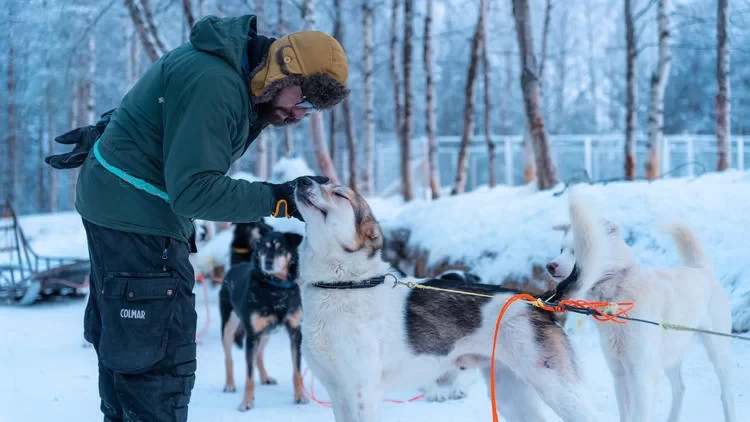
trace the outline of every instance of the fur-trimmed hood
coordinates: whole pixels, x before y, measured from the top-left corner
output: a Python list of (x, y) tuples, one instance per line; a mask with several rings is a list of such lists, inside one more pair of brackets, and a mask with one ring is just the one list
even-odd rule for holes
[(331, 108), (340, 102), (350, 93), (346, 86), (348, 75), (348, 64), (346, 55), (341, 45), (331, 35), (318, 31), (300, 31), (277, 39), (270, 46), (266, 60), (251, 74), (251, 93), (254, 104), (270, 101), (280, 89), (289, 86), (300, 85), (305, 98), (317, 109), (326, 109)]

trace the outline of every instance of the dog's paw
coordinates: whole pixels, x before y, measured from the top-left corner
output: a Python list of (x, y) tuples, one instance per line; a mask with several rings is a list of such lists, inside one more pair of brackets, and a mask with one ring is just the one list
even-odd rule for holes
[(451, 390), (449, 398), (452, 400), (459, 400), (463, 399), (467, 397), (467, 394), (463, 389), (459, 388), (455, 388)]
[(445, 402), (447, 399), (446, 395), (441, 391), (431, 391), (427, 393), (426, 392), (424, 397), (426, 401), (431, 402)]
[(241, 412), (245, 412), (251, 410), (254, 406), (254, 404), (252, 400), (248, 401), (243, 400), (239, 406), (238, 405), (238, 410)]
[(309, 403), (309, 399), (303, 394), (295, 394), (295, 404), (307, 404)]
[(232, 393), (236, 392), (236, 388), (234, 384), (226, 384), (223, 389), (223, 392), (228, 393)]
[(277, 381), (273, 378), (271, 377), (261, 378), (261, 384), (266, 385), (276, 385), (277, 383)]

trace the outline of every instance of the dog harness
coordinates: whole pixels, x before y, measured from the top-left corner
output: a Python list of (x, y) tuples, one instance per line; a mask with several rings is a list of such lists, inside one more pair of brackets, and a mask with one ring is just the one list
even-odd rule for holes
[(94, 156), (99, 163), (108, 171), (112, 174), (138, 189), (158, 197), (167, 202), (170, 202), (167, 193), (148, 182), (135, 176), (130, 175), (123, 170), (111, 164), (104, 159), (100, 152), (98, 147), (101, 138), (98, 138), (94, 144), (93, 149)]

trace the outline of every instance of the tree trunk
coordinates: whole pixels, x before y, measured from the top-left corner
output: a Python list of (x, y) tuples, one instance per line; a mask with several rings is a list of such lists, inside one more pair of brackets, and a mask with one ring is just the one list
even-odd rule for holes
[(357, 145), (352, 118), (352, 112), (349, 98), (348, 97), (343, 100), (343, 108), (346, 137), (348, 153), (349, 173), (349, 187), (355, 191), (359, 191), (357, 172), (357, 152), (356, 145)]
[(140, 2), (143, 11), (143, 15), (148, 26), (148, 29), (154, 41), (155, 45), (161, 52), (163, 55), (167, 50), (160, 37), (156, 26), (154, 22), (149, 0), (135, 0)]
[[(82, 100), (79, 96), (80, 89), (78, 88), (79, 83), (75, 80), (71, 85), (69, 117), (69, 128), (75, 128), (80, 126), (80, 103)], [(75, 194), (77, 179), (77, 169), (72, 169), (68, 179), (68, 196), (70, 204), (70, 208), (74, 208), (75, 198)]]
[[(323, 118), (321, 112), (317, 111), (310, 114), (310, 124), (313, 147), (318, 165), (322, 173), (329, 178), (332, 184), (340, 184), (340, 180), (332, 161), (325, 138), (325, 131)], [(305, 23), (304, 30), (312, 30), (315, 28), (314, 5), (313, 0), (303, 0), (302, 7), (302, 17)]]
[(337, 146), (336, 133), (336, 108), (338, 107), (334, 107), (329, 110), (329, 132), (328, 136), (329, 142), (329, 149), (332, 162), (336, 165), (336, 159), (338, 144)]
[(522, 71), (521, 82), (528, 128), (531, 136), (537, 170), (537, 185), (540, 190), (545, 190), (553, 187), (557, 182), (556, 168), (552, 160), (542, 113), (540, 109), (539, 80), (536, 73), (537, 67), (534, 48), (530, 15), (529, 11), (528, 0), (513, 0), (513, 11), (519, 47), (521, 66)]
[(490, 71), (491, 67), (489, 62), (488, 51), (489, 41), (486, 20), (485, 18), (482, 29), (482, 56), (483, 74), (484, 78), (483, 82), (484, 94), (484, 124), (485, 138), (488, 150), (488, 158), (489, 188), (496, 187), (496, 165), (495, 146), (491, 138), (491, 121), (490, 117), (492, 108), (490, 94), (491, 90), (490, 77)]
[(540, 96), (544, 97), (543, 93), (544, 83), (544, 73), (547, 56), (549, 28), (550, 24), (552, 5), (551, 0), (546, 0), (546, 4), (545, 11), (543, 28), (542, 39), (541, 54), (539, 67), (540, 91)]
[(566, 97), (567, 65), (567, 30), (568, 8), (563, 7), (560, 13), (560, 32), (558, 38), (558, 49), (557, 72), (559, 76), (559, 82), (557, 100), (555, 127), (555, 133), (560, 134), (565, 133), (565, 124), (567, 120), (565, 116)]
[(637, 106), (636, 61), (638, 52), (637, 50), (635, 34), (635, 24), (633, 16), (632, 4), (632, 0), (625, 0), (625, 8), (626, 46), (626, 95), (625, 150), (625, 158), (624, 171), (626, 180), (635, 180), (636, 174), (636, 139), (637, 117)]
[(192, 28), (195, 22), (195, 18), (193, 14), (192, 7), (192, 0), (184, 0), (182, 1), (183, 5), (183, 10), (187, 24), (189, 28)]
[(465, 88), (465, 103), (463, 113), (464, 124), (458, 158), (455, 185), (451, 193), (453, 195), (464, 193), (467, 178), (469, 145), (474, 134), (474, 88), (480, 56), (482, 30), (486, 16), (486, 0), (480, 0), (478, 21), (471, 41), (470, 52), (470, 61), (467, 76), (467, 82)]
[(268, 154), (269, 158), (268, 163), (268, 169), (267, 171), (269, 178), (273, 178), (273, 169), (278, 160), (277, 133), (274, 129), (269, 128), (265, 133), (267, 140)]
[(157, 40), (151, 31), (143, 15), (140, 0), (124, 0), (124, 4), (129, 14), (146, 53), (149, 58), (152, 62), (156, 61), (164, 51), (160, 46), (161, 42)]
[(423, 50), (424, 68), (426, 77), (425, 88), (426, 133), (428, 144), (428, 152), (427, 156), (429, 185), (432, 199), (438, 199), (440, 196), (440, 183), (438, 167), (438, 148), (435, 130), (436, 125), (435, 116), (435, 94), (432, 57), (433, 52), (432, 47), (432, 30), (433, 0), (427, 0), (424, 28), (424, 45)]
[[(591, 17), (591, 12), (587, 13), (585, 12), (588, 48), (589, 94), (590, 95), (591, 117), (594, 123), (594, 129), (595, 133), (598, 133), (600, 128), (599, 122), (598, 93), (598, 81), (597, 70), (598, 68), (595, 63), (594, 34), (594, 24)], [(591, 7), (590, 1), (587, 0), (586, 5), (587, 8)]]
[[(506, 71), (505, 80), (505, 95), (501, 96), (501, 107), (500, 105), (501, 113), (501, 128), (500, 132), (504, 137), (508, 135), (510, 126), (508, 121), (507, 114), (508, 105), (512, 96), (513, 72), (511, 48), (509, 46), (505, 53), (505, 67)], [(506, 169), (506, 183), (509, 187), (514, 185), (514, 181), (512, 172)], [(512, 162), (512, 158), (506, 162)], [(512, 157), (512, 148), (510, 153)]]
[(9, 43), (7, 69), (8, 69), (7, 82), (7, 116), (8, 128), (7, 137), (8, 141), (7, 152), (8, 155), (7, 160), (8, 164), (7, 169), (8, 173), (7, 180), (7, 198), (0, 198), (1, 201), (7, 199), (12, 202), (15, 198), (16, 188), (17, 164), (16, 155), (17, 143), (15, 122), (16, 116), (16, 108), (15, 104), (16, 98), (15, 59), (15, 55), (13, 39), (13, 23), (15, 18), (11, 12), (8, 17), (9, 27), (8, 29)]
[[(277, 9), (278, 23), (276, 36), (280, 37), (286, 34), (287, 28), (284, 12), (285, 8), (284, 0), (277, 0)], [(288, 158), (292, 156), (294, 152), (294, 145), (293, 128), (285, 125), (283, 134), (284, 138), (284, 156)]]
[[(87, 41), (87, 47), (86, 58), (87, 70), (84, 89), (86, 93), (85, 104), (86, 119), (85, 124), (92, 125), (97, 122), (96, 107), (96, 85), (95, 81), (96, 73), (96, 39), (92, 30)], [(89, 12), (87, 20), (87, 25), (94, 26), (94, 15), (93, 10)]]
[(45, 116), (41, 113), (38, 118), (38, 133), (37, 137), (38, 145), (38, 149), (37, 190), (38, 211), (46, 211), (45, 202), (46, 197), (43, 186), (49, 188), (49, 187), (45, 181), (45, 172), (47, 165), (44, 161), (45, 153), (45, 144), (44, 140), (45, 132)]
[(411, 83), (413, 32), (413, 22), (414, 18), (413, 13), (414, 0), (404, 0), (404, 25), (403, 56), (402, 60), (404, 81), (404, 114), (401, 141), (401, 162), (402, 192), (405, 202), (414, 199), (411, 167), (412, 145), (412, 141), (414, 129), (413, 112), (412, 108), (413, 96)]
[(669, 40), (670, 22), (669, 24), (670, 0), (658, 0), (657, 20), (658, 32), (658, 55), (657, 68), (651, 78), (648, 135), (649, 150), (646, 165), (646, 176), (649, 181), (660, 177), (661, 147), (663, 134), (664, 102), (664, 95), (671, 65), (671, 54)]
[(255, 142), (257, 146), (256, 155), (257, 153), (255, 164), (255, 175), (259, 178), (263, 180), (268, 180), (268, 167), (267, 144), (267, 137), (263, 130), (259, 135)]
[(364, 134), (365, 138), (364, 147), (364, 169), (362, 176), (361, 191), (363, 195), (370, 195), (374, 194), (374, 154), (375, 132), (374, 103), (374, 86), (373, 35), (373, 7), (370, 0), (363, 0), (362, 6), (363, 28), (363, 96)]
[(526, 123), (523, 130), (523, 152), (522, 150), (524, 167), (523, 184), (528, 184), (536, 180), (537, 180), (537, 171), (533, 146), (528, 124)]
[[(51, 85), (48, 83), (48, 89), (46, 105), (47, 111), (47, 128), (48, 132), (47, 136), (48, 148), (48, 154), (51, 155), (55, 154), (55, 143), (54, 139), (56, 135), (55, 120), (55, 110), (53, 106), (51, 90)], [(57, 184), (58, 177), (57, 179), (58, 172), (54, 169), (48, 167), (49, 181), (47, 191), (49, 196), (48, 203), (50, 212), (56, 212), (58, 207), (57, 202), (57, 195), (58, 191)]]
[(730, 143), (731, 132), (730, 127), (731, 106), (730, 103), (730, 62), (729, 41), (727, 32), (728, 22), (728, 0), (718, 0), (717, 15), (717, 79), (718, 91), (716, 97), (716, 123), (717, 145), (717, 171), (723, 171), (729, 168), (731, 164)]
[(197, 20), (199, 20), (205, 16), (206, 16), (206, 7), (205, 0), (198, 0), (198, 7)]
[(280, 37), (286, 34), (287, 29), (284, 12), (285, 12), (285, 0), (277, 0), (277, 14), (278, 22), (277, 26), (276, 37)]
[(399, 0), (392, 0), (391, 19), (390, 48), (390, 70), (394, 100), (395, 128), (395, 133), (400, 149), (400, 163), (401, 185), (402, 195), (405, 186), (404, 181), (404, 174), (409, 173), (409, 159), (405, 155), (403, 140), (404, 118), (402, 108), (400, 82), (398, 71), (398, 16), (398, 12), (400, 4)]

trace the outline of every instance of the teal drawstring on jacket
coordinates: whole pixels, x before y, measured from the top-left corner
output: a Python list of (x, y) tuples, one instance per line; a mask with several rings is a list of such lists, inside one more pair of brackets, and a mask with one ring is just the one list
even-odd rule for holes
[(93, 147), (94, 155), (96, 159), (107, 171), (124, 181), (138, 189), (160, 198), (169, 203), (169, 199), (167, 193), (146, 181), (135, 176), (130, 175), (123, 170), (112, 165), (103, 158), (98, 148), (100, 140), (100, 137), (95, 143)]

